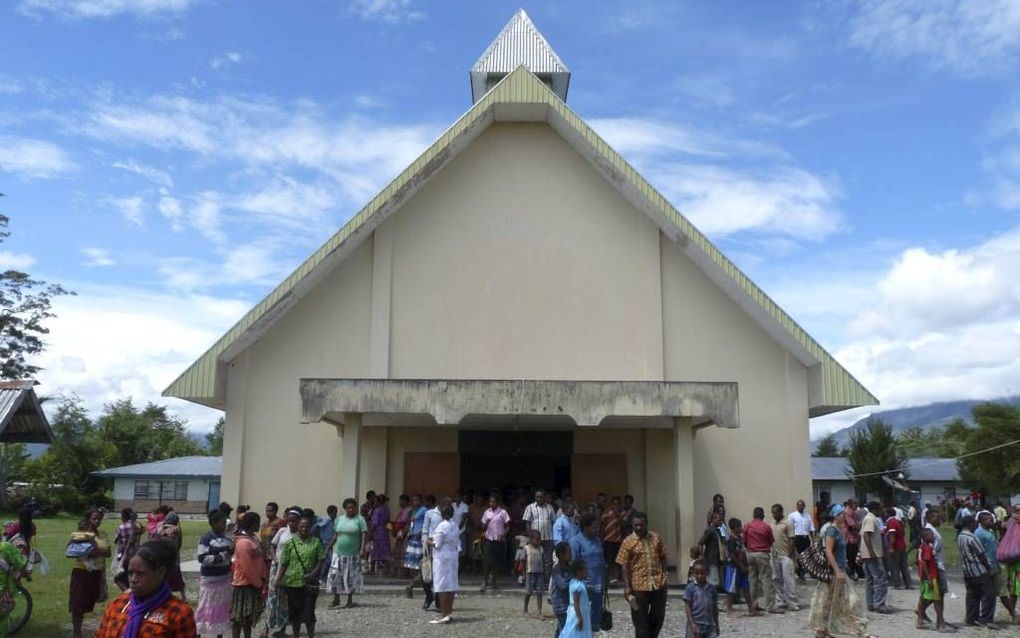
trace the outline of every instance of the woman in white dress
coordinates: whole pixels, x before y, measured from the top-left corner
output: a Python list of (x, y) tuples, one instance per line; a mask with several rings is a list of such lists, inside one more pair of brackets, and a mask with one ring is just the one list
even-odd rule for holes
[(452, 621), (452, 609), (455, 592), (459, 590), (458, 576), (459, 562), (459, 557), (461, 546), (458, 526), (452, 521), (454, 513), (452, 506), (448, 505), (441, 510), (443, 520), (436, 529), (430, 542), (434, 546), (433, 557), (433, 586), (440, 612), (438, 617), (430, 621), (431, 624), (444, 624)]

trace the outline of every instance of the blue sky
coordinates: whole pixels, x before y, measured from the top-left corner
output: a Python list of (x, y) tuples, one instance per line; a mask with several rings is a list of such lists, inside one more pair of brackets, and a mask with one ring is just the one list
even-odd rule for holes
[[(59, 302), (40, 378), (44, 394), (79, 394), (94, 408), (118, 397), (155, 401), (160, 390), (471, 105), (467, 70), (522, 3), (395, 0), (272, 2), (212, 0), (19, 0), (0, 7), (0, 203), (14, 234), (0, 249), (0, 267), (20, 267), (80, 293)], [(573, 74), (568, 102), (891, 408), (958, 398), (985, 398), (1020, 393), (1020, 79), (1020, 3), (1016, 0), (759, 3), (631, 1), (522, 4)], [(205, 430), (218, 414), (174, 400), (169, 404)], [(860, 410), (813, 422), (815, 433), (834, 428), (869, 412)]]

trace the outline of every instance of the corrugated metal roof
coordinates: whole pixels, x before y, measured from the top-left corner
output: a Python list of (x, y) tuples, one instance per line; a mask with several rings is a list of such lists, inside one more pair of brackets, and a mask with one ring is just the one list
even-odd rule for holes
[(46, 416), (34, 391), (35, 381), (0, 381), (0, 443), (52, 443), (53, 435)]
[(472, 94), (474, 102), (480, 99), (491, 87), (493, 79), (499, 80), (523, 65), (533, 73), (549, 77), (554, 91), (562, 100), (566, 100), (570, 71), (538, 30), (524, 10), (520, 9), (507, 23), (502, 30), (471, 68)]
[[(950, 483), (959, 481), (958, 467), (955, 459), (946, 459), (930, 457), (918, 457), (906, 460), (906, 483), (911, 484), (917, 482), (943, 482)], [(818, 481), (849, 481), (847, 473), (851, 469), (846, 457), (812, 457), (811, 461), (812, 471), (812, 479)]]
[(222, 456), (186, 456), (145, 463), (118, 467), (92, 472), (96, 476), (105, 478), (158, 477), (179, 478), (190, 477), (198, 478), (207, 477), (220, 477), (222, 470)]
[(372, 229), (401, 206), (439, 170), (493, 122), (496, 105), (545, 106), (546, 121), (603, 172), (612, 174), (611, 183), (659, 224), (665, 234), (675, 242), (764, 329), (810, 367), (819, 366), (823, 389), (812, 407), (811, 415), (878, 403), (877, 399), (666, 199), (542, 82), (524, 67), (519, 67), (476, 103), (434, 143), (333, 236), (247, 314), (162, 393), (223, 410), (222, 373), (216, 369), (233, 358), (301, 298), (318, 281), (369, 236)]

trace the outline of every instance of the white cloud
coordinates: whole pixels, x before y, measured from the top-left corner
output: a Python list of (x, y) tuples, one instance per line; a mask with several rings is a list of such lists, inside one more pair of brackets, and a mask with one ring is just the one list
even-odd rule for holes
[(158, 210), (168, 221), (174, 231), (178, 232), (184, 229), (183, 220), (184, 212), (178, 199), (167, 194), (163, 194), (160, 198), (158, 204)]
[(899, 60), (912, 58), (939, 70), (943, 68), (966, 74), (981, 75), (998, 71), (1013, 72), (1020, 55), (1020, 4), (1014, 0), (946, 0), (935, 2), (924, 0), (869, 0), (858, 4), (859, 12), (851, 19), (849, 40), (851, 45), (867, 51), (880, 59)]
[(248, 309), (249, 302), (198, 295), (154, 293), (143, 289), (102, 287), (72, 282), (68, 285), (79, 293), (76, 297), (60, 297), (53, 303), (57, 317), (49, 321), (48, 349), (34, 362), (44, 367), (39, 376), (41, 393), (51, 396), (79, 394), (92, 411), (100, 411), (104, 403), (130, 396), (137, 402), (172, 403), (174, 411), (190, 418), (198, 430), (210, 429), (220, 413), (175, 400), (162, 399), (159, 394)]
[(210, 63), (211, 68), (218, 70), (219, 69), (238, 64), (243, 60), (243, 55), (239, 52), (233, 51), (229, 51), (221, 56), (218, 56), (212, 59)]
[(82, 251), (88, 259), (81, 264), (87, 267), (106, 267), (116, 265), (117, 262), (110, 256), (108, 250), (100, 248), (86, 248)]
[(416, 2), (412, 0), (353, 0), (350, 5), (350, 11), (361, 19), (370, 20), (376, 20), (388, 23), (410, 22), (419, 20), (425, 17), (425, 13), (419, 9), (415, 8)]
[[(842, 194), (835, 179), (821, 177), (794, 165), (782, 150), (761, 142), (730, 137), (674, 123), (637, 118), (595, 119), (592, 126), (617, 150), (623, 154), (703, 232), (718, 236), (750, 231), (765, 235), (782, 235), (800, 240), (817, 240), (841, 231), (845, 225), (838, 204)], [(739, 166), (751, 159), (764, 160), (764, 167), (750, 168)]]
[(165, 14), (181, 14), (188, 10), (192, 4), (196, 4), (196, 0), (22, 0), (18, 8), (24, 14), (36, 16), (51, 14), (59, 17), (72, 19), (105, 18), (126, 14), (142, 17), (149, 17)]
[(22, 253), (15, 253), (8, 251), (0, 251), (0, 271), (5, 271), (10, 269), (17, 270), (23, 270), (33, 265), (37, 261), (34, 257), (30, 255)]
[(133, 160), (129, 160), (126, 162), (116, 162), (111, 166), (122, 169), (142, 176), (158, 185), (169, 188), (173, 187), (173, 180), (168, 172), (152, 167), (141, 165)]
[(138, 196), (132, 196), (130, 197), (107, 197), (100, 200), (103, 203), (115, 209), (122, 215), (125, 220), (134, 225), (139, 226), (144, 226), (144, 202), (142, 198)]
[(258, 191), (237, 197), (230, 206), (238, 209), (266, 216), (277, 221), (293, 220), (303, 226), (315, 220), (323, 213), (337, 206), (336, 188), (320, 184), (304, 184), (286, 176), (277, 176), (270, 185)]
[(222, 230), (221, 223), (222, 197), (217, 193), (211, 192), (205, 192), (198, 196), (196, 203), (190, 209), (192, 225), (204, 236), (211, 241), (218, 243), (226, 242), (226, 237)]
[[(991, 399), (1020, 393), (1020, 282), (1015, 275), (1020, 271), (1020, 227), (974, 246), (936, 251), (915, 246), (901, 251), (889, 268), (873, 277), (861, 276), (842, 302), (845, 289), (837, 283), (829, 292), (819, 287), (817, 304), (830, 306), (830, 314), (848, 326), (849, 341), (834, 351), (834, 355), (883, 401), (883, 409), (962, 399)], [(868, 411), (864, 409), (852, 415), (817, 422), (817, 432), (848, 424)]]
[(12, 136), (0, 136), (0, 170), (30, 178), (50, 178), (71, 172), (77, 167), (68, 154), (59, 147), (48, 141)]
[(692, 75), (679, 78), (676, 82), (677, 89), (683, 94), (691, 98), (696, 102), (715, 107), (722, 107), (731, 105), (734, 101), (734, 94), (728, 82), (722, 77), (710, 75)]

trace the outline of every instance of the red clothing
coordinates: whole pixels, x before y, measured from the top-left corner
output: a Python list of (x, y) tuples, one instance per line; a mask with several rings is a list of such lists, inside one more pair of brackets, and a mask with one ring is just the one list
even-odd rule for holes
[[(171, 596), (163, 606), (152, 611), (146, 615), (138, 634), (139, 638), (196, 638), (196, 625), (191, 607), (178, 598)], [(121, 594), (108, 605), (94, 638), (121, 638), (129, 619), (127, 609), (130, 599), (130, 591)]]
[(938, 570), (934, 555), (934, 551), (932, 545), (922, 541), (918, 551), (918, 569), (919, 577), (922, 581), (927, 580), (934, 582), (938, 582)]
[(771, 551), (772, 546), (774, 542), (774, 538), (771, 526), (766, 523), (762, 520), (754, 519), (747, 524), (743, 532), (743, 541), (747, 552), (759, 553), (763, 552), (767, 553)]
[(900, 551), (906, 549), (904, 529), (902, 523), (894, 517), (890, 517), (886, 523), (887, 533), (887, 538), (891, 539), (890, 543), (891, 547), (894, 551)]

